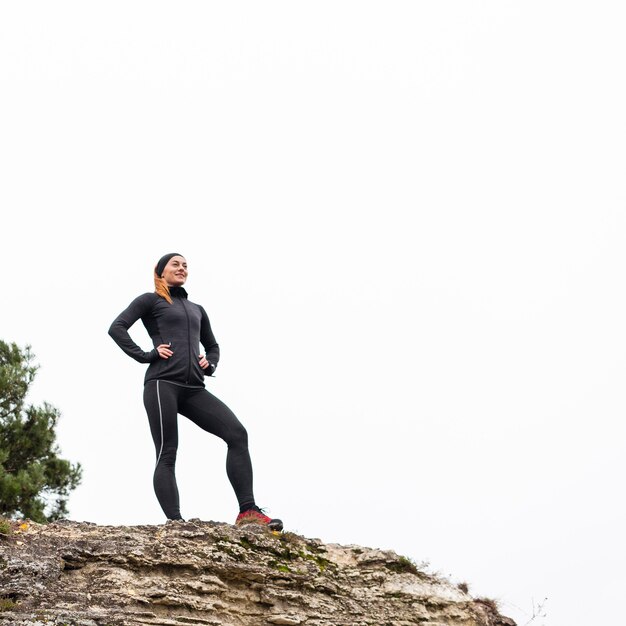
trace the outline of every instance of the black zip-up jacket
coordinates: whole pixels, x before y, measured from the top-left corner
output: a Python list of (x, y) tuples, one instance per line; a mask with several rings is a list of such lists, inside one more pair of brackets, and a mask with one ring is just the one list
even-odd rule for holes
[[(212, 332), (208, 316), (203, 307), (189, 301), (185, 289), (181, 287), (171, 287), (170, 292), (172, 299), (172, 305), (155, 293), (145, 293), (134, 300), (114, 321), (109, 330), (109, 334), (124, 352), (141, 363), (149, 363), (144, 382), (159, 379), (191, 385), (204, 385), (204, 376), (213, 374), (219, 360), (219, 347)], [(154, 348), (148, 352), (143, 351), (130, 337), (128, 329), (140, 318), (152, 340)], [(161, 358), (155, 348), (162, 344), (170, 344), (173, 355), (167, 359)], [(199, 366), (200, 342), (204, 348), (209, 367), (204, 370)]]

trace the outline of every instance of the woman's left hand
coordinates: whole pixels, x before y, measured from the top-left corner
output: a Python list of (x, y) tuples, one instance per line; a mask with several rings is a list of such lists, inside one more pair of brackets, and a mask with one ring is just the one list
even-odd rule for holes
[(205, 356), (203, 355), (199, 355), (199, 363), (202, 369), (206, 369), (209, 367), (209, 363)]

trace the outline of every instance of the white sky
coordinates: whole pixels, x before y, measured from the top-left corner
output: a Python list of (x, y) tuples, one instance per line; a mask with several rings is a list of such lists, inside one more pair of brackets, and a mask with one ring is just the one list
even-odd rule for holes
[[(0, 339), (31, 345), (41, 366), (30, 400), (48, 401), (63, 411), (58, 438), (64, 457), (83, 464), (85, 479), (70, 501), (70, 517), (105, 524), (159, 523), (164, 519), (151, 487), (154, 452), (141, 399), (144, 368), (124, 355), (106, 334), (110, 322), (135, 296), (152, 289), (151, 270), (162, 253), (179, 250), (189, 260), (189, 298), (206, 307), (223, 354), (216, 378), (207, 387), (232, 408), (250, 431), (257, 501), (298, 533), (328, 541), (394, 549), (501, 602), (502, 611), (524, 625), (532, 616), (532, 603), (548, 596), (546, 626), (581, 626), (615, 622), (614, 607), (626, 584), (623, 531), (626, 345), (625, 248), (626, 91), (624, 77), (626, 10), (620, 2), (359, 2), (168, 3), (160, 2), (3, 2), (0, 6), (0, 242), (5, 286), (0, 311)], [(183, 516), (232, 522), (238, 509), (224, 470), (225, 445), (181, 419), (178, 474)], [(132, 334), (146, 349), (151, 345), (139, 323)]]

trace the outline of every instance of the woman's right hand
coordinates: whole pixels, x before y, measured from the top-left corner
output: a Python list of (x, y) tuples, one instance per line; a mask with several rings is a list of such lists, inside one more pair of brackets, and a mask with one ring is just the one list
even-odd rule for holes
[(167, 359), (173, 355), (173, 351), (170, 349), (171, 343), (167, 343), (169, 344), (162, 344), (156, 347), (156, 349), (161, 359)]

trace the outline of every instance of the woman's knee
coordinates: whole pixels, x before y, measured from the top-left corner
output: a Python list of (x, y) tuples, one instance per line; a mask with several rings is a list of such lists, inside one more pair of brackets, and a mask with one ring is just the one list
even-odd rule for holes
[(157, 449), (157, 464), (160, 465), (172, 467), (175, 465), (177, 456), (177, 446), (165, 445), (162, 449)]
[(244, 448), (248, 448), (248, 435), (247, 431), (243, 425), (239, 424), (230, 430), (227, 440), (226, 440), (229, 447)]

